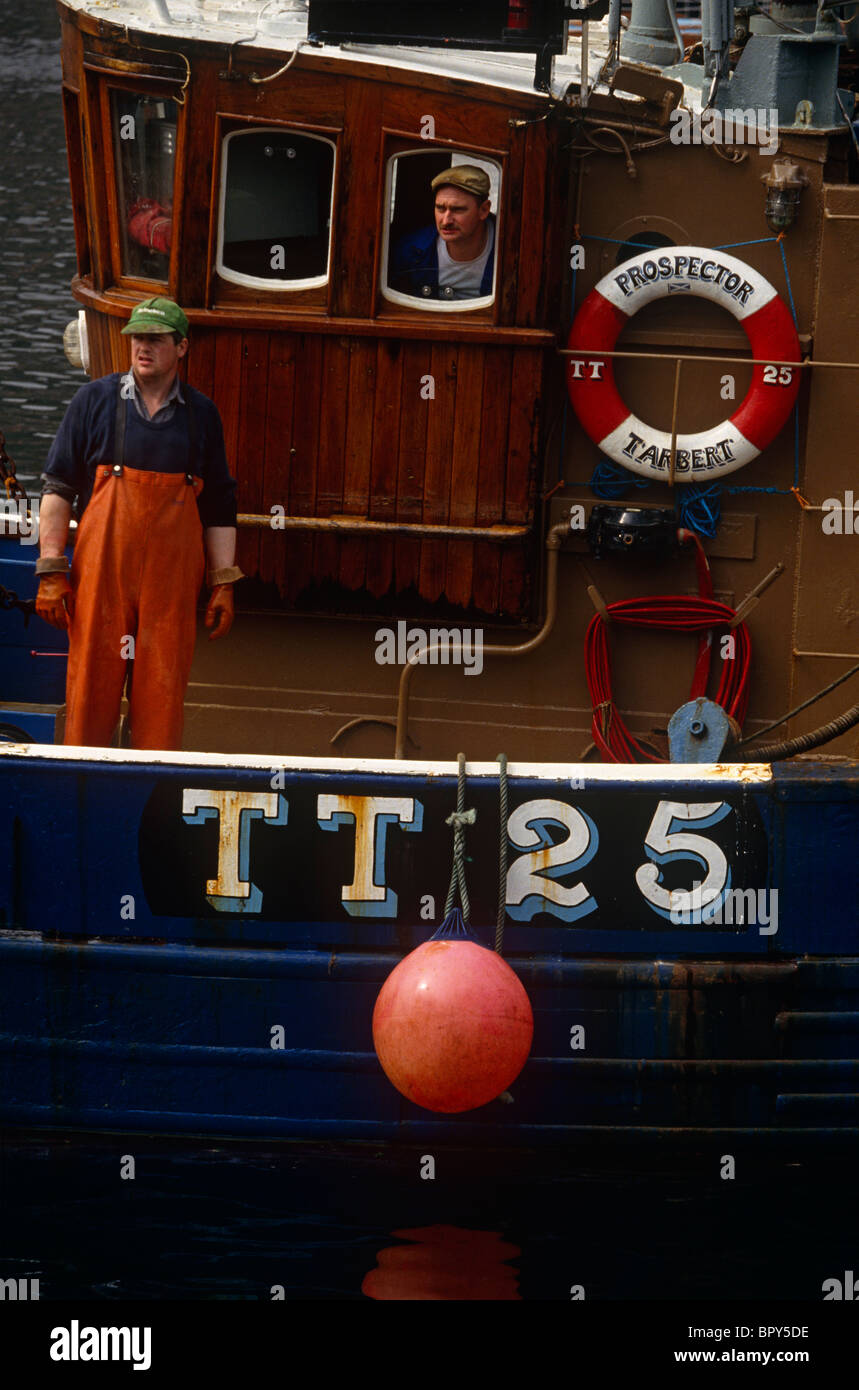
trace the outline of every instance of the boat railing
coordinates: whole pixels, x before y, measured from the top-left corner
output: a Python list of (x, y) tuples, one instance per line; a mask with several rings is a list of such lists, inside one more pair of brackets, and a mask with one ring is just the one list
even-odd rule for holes
[(529, 535), (531, 527), (520, 525), (499, 524), (487, 527), (416, 522), (402, 522), (382, 521), (341, 514), (322, 516), (282, 515), (273, 512), (268, 514), (238, 514), (238, 526), (261, 529), (325, 532), (348, 535), (359, 534), (398, 535), (421, 539), (455, 539), (501, 543), (523, 539)]

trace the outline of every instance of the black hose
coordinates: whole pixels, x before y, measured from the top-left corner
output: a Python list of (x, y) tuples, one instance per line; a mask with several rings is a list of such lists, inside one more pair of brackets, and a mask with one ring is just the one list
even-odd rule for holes
[(737, 746), (741, 748), (747, 744), (751, 744), (780, 725), (787, 722), (832, 691), (845, 681), (859, 672), (859, 663), (821, 690), (786, 714), (780, 717), (740, 742)]
[(770, 762), (783, 760), (826, 743), (859, 724), (859, 703), (835, 719), (815, 730), (792, 739), (760, 746), (743, 752), (743, 760), (750, 762)]

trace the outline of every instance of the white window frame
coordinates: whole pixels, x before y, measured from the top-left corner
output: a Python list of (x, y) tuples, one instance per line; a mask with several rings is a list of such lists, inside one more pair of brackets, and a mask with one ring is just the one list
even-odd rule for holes
[[(493, 251), (493, 262), (492, 295), (454, 300), (446, 300), (418, 295), (408, 295), (388, 287), (387, 278), (390, 250), (390, 210), (395, 162), (399, 159), (440, 152), (436, 149), (416, 149), (397, 152), (389, 157), (386, 168), (383, 239), (380, 267), (380, 292), (386, 301), (414, 310), (417, 306), (428, 312), (459, 313), (491, 307), (496, 301), (499, 251), (499, 215), (501, 200), (502, 169), (499, 162), (482, 154), (473, 156), (474, 160), (491, 165), (496, 169), (498, 178), (497, 207), (493, 210), (495, 219), (495, 237)], [(455, 150), (455, 154), (467, 154), (465, 150)], [(434, 220), (432, 209), (429, 217)]]
[[(330, 280), (333, 234), (334, 195), (337, 167), (337, 143), (328, 137), (286, 125), (274, 126), (260, 126), (254, 125), (227, 133), (222, 140), (216, 268), (217, 274), (226, 281), (243, 286), (285, 292), (324, 287)], [(295, 280), (274, 279), (248, 275), (225, 266), (223, 260), (224, 229), (229, 143), (236, 136), (265, 133), (280, 134), (290, 134), (328, 144), (333, 150), (331, 189), (328, 224), (328, 255), (324, 274)]]

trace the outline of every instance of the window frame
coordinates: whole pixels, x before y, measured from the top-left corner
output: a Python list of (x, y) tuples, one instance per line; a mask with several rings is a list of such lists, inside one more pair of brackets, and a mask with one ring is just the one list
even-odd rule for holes
[[(467, 150), (459, 144), (427, 142), (421, 147), (396, 149), (384, 154), (385, 174), (383, 189), (382, 220), (377, 287), (383, 309), (389, 306), (414, 313), (479, 314), (484, 321), (497, 321), (500, 301), (499, 286), (503, 191), (505, 183), (505, 160), (503, 152), (478, 148)], [(492, 210), (495, 220), (495, 239), (493, 249), (493, 279), (491, 296), (454, 300), (408, 295), (393, 289), (387, 283), (391, 233), (390, 207), (394, 164), (397, 159), (430, 154), (468, 155), (495, 166), (498, 177), (497, 207)], [(404, 137), (398, 132), (386, 132), (397, 135), (399, 141)]]
[[(184, 101), (181, 97), (181, 85), (135, 74), (126, 75), (103, 69), (88, 69), (96, 75), (98, 85), (97, 98), (102, 140), (103, 170), (110, 241), (109, 262), (113, 287), (151, 295), (154, 287), (166, 292), (169, 297), (175, 297), (185, 184), (185, 134)], [(177, 107), (176, 148), (173, 171), (173, 222), (170, 253), (166, 279), (158, 279), (128, 274), (122, 269), (122, 242), (120, 229), (119, 186), (119, 169), (114, 142), (111, 94), (113, 90), (129, 91), (138, 95), (172, 101)]]
[[(218, 136), (220, 147), (216, 209), (214, 229), (214, 254), (212, 260), (212, 273), (224, 287), (279, 296), (285, 294), (299, 295), (309, 291), (327, 291), (331, 285), (334, 242), (334, 219), (339, 166), (339, 130), (312, 128), (296, 122), (257, 121), (243, 117), (227, 117), (219, 113)], [(324, 275), (290, 281), (267, 279), (231, 270), (223, 265), (224, 221), (227, 186), (228, 143), (235, 135), (264, 134), (268, 131), (279, 134), (289, 133), (316, 140), (331, 147), (333, 155), (328, 225), (328, 253)], [(224, 124), (242, 121), (234, 129), (224, 131)]]
[(90, 212), (87, 185), (85, 154), (86, 145), (83, 128), (83, 106), (80, 90), (66, 82), (62, 84), (63, 111), (69, 160), (69, 177), (72, 200), (78, 278), (92, 275), (93, 257), (90, 233)]

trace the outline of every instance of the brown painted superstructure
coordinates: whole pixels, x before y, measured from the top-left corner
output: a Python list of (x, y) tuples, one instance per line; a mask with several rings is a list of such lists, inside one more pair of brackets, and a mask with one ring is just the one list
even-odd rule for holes
[[(771, 160), (755, 151), (674, 146), (655, 102), (634, 108), (623, 97), (593, 96), (588, 109), (479, 82), (301, 51), (285, 75), (263, 86), (248, 79), (280, 68), (284, 54), (194, 39), (168, 46), (60, 5), (66, 114), (80, 274), (73, 289), (86, 310), (93, 377), (128, 367), (127, 344), (119, 333), (135, 301), (160, 290), (180, 300), (192, 323), (188, 380), (217, 401), (244, 516), (261, 518), (281, 506), (288, 517), (420, 524), (426, 536), (242, 526), (238, 561), (253, 580), (228, 644), (200, 642), (187, 700), (186, 747), (226, 752), (392, 754), (393, 731), (383, 723), (360, 723), (330, 742), (353, 719), (393, 719), (398, 669), (375, 662), (377, 628), (397, 624), (483, 627), (487, 643), (520, 641), (543, 621), (546, 532), (574, 503), (593, 504), (587, 484), (599, 454), (565, 406), (563, 331), (571, 314), (570, 247), (578, 230), (586, 252), (575, 286), (576, 304), (616, 262), (617, 243), (656, 230), (678, 244), (716, 246), (769, 239), (761, 179)], [(858, 535), (824, 535), (819, 511), (804, 509), (794, 492), (794, 432), (789, 425), (767, 451), (724, 484), (777, 491), (724, 492), (718, 536), (708, 543), (717, 595), (735, 606), (779, 562), (786, 567), (749, 618), (754, 653), (748, 733), (806, 698), (859, 658)], [(557, 621), (539, 649), (509, 661), (489, 658), (479, 680), (456, 669), (420, 669), (413, 680), (411, 747), (425, 757), (453, 756), (576, 759), (589, 743), (590, 711), (582, 659), (583, 636), (593, 611), (580, 561), (608, 601), (647, 593), (696, 592), (694, 565), (685, 557), (659, 566), (589, 558), (583, 540), (573, 535), (560, 558)], [(325, 135), (337, 144), (331, 274), (321, 288), (271, 292), (228, 283), (215, 270), (221, 139), (258, 123)], [(492, 308), (447, 314), (389, 303), (380, 290), (386, 160), (414, 148), (484, 154), (502, 166), (497, 290)], [(848, 183), (846, 133), (783, 134), (779, 155), (790, 154), (807, 176), (797, 222), (782, 239), (804, 355), (822, 362), (857, 362), (859, 186)], [(125, 87), (179, 101), (173, 245), (164, 285), (122, 276), (107, 91)], [(723, 375), (734, 374), (738, 400), (749, 382), (743, 329), (711, 304), (661, 301), (636, 315), (618, 347), (737, 358), (685, 366), (678, 429), (704, 429), (732, 412), (720, 392)], [(812, 366), (803, 375), (798, 492), (815, 507), (859, 488), (855, 455), (857, 378), (852, 370)], [(614, 645), (616, 699), (632, 729), (646, 735), (688, 697), (695, 641), (649, 633), (626, 636)], [(617, 380), (629, 407), (655, 427), (671, 429), (673, 363), (644, 357), (618, 363)], [(773, 240), (734, 250), (787, 297), (780, 247)], [(796, 733), (824, 722), (849, 704), (842, 688), (782, 732)], [(432, 527), (514, 528), (491, 539), (450, 539)], [(631, 504), (671, 505), (669, 488), (628, 491)], [(856, 755), (855, 729), (824, 752)], [(421, 135), (426, 113), (435, 120), (435, 139)], [(435, 380), (434, 400), (420, 393), (427, 375)]]

